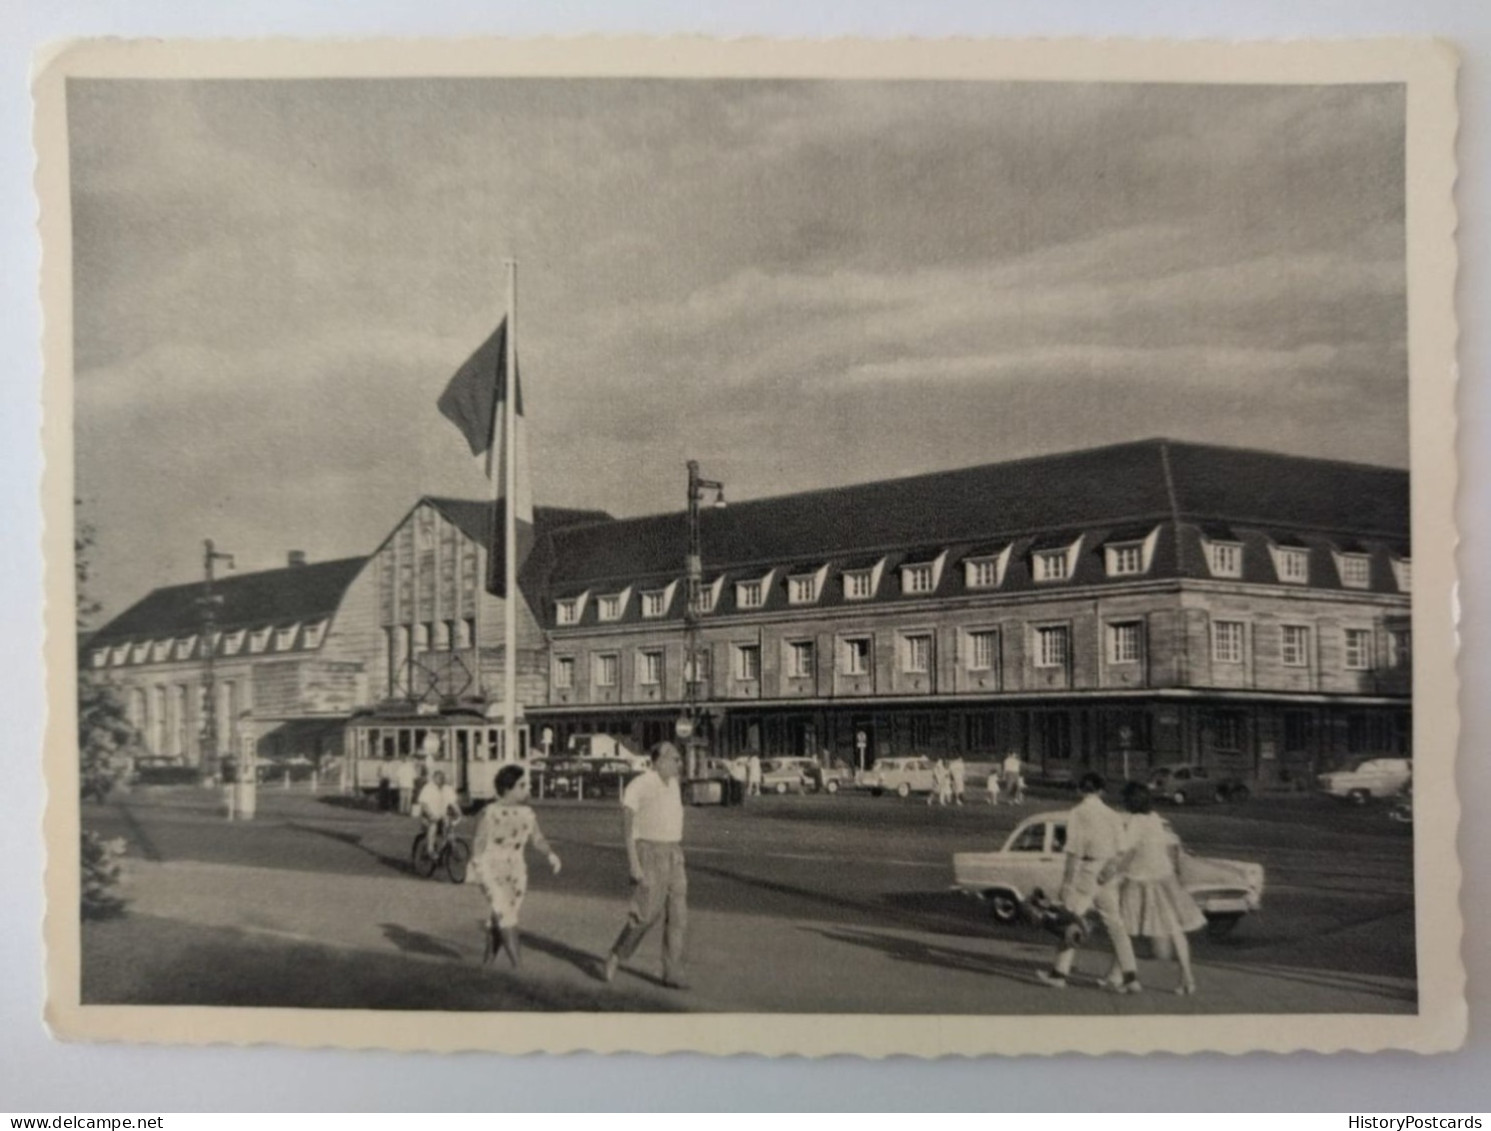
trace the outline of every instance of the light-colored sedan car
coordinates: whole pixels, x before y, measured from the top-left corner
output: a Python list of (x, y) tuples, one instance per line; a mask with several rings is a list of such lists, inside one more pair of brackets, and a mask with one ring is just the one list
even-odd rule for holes
[(1365, 804), (1371, 800), (1395, 796), (1410, 786), (1412, 775), (1411, 760), (1399, 757), (1368, 758), (1349, 769), (1320, 774), (1317, 779), (1321, 789), (1332, 796), (1346, 798), (1357, 804)]
[[(988, 902), (996, 922), (1011, 923), (1021, 919), (1023, 906), (1038, 891), (1054, 899), (1061, 885), (1064, 869), (1064, 849), (1069, 810), (1033, 815), (1017, 825), (999, 851), (953, 855), (954, 887)], [(1260, 909), (1265, 877), (1261, 864), (1193, 855), (1183, 850), (1181, 880), (1207, 918), (1210, 932), (1219, 935), (1231, 930), (1245, 914)]]
[(816, 764), (812, 759), (797, 757), (767, 759), (762, 761), (761, 791), (782, 794), (790, 792), (803, 792), (816, 787)]
[(888, 757), (879, 759), (868, 769), (860, 771), (855, 777), (856, 788), (868, 789), (873, 796), (879, 796), (886, 792), (893, 792), (904, 798), (915, 792), (928, 793), (934, 789), (934, 777), (931, 760), (923, 757)]

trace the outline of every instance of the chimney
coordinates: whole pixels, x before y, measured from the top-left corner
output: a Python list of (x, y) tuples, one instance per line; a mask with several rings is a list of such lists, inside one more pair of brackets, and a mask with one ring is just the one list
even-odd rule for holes
[(301, 550), (289, 550), (287, 557), (287, 567), (304, 567), (307, 563), (306, 551)]

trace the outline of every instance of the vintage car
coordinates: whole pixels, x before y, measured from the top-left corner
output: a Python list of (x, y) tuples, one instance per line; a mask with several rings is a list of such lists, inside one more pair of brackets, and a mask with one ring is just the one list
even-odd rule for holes
[(761, 762), (761, 791), (782, 794), (793, 792), (805, 792), (817, 787), (817, 763), (809, 757), (767, 758)]
[(934, 788), (933, 764), (930, 759), (923, 757), (887, 757), (878, 759), (871, 767), (856, 774), (853, 782), (857, 788), (866, 789), (874, 796), (880, 796), (886, 792), (893, 792), (904, 798), (915, 792), (930, 793)]
[(747, 760), (743, 758), (724, 758), (713, 757), (705, 759), (702, 769), (702, 777), (721, 780), (732, 779), (743, 784), (747, 776)]
[[(1038, 892), (1053, 898), (1060, 888), (1064, 869), (1064, 848), (1069, 810), (1036, 814), (1018, 824), (999, 851), (958, 853), (953, 856), (954, 887), (987, 902), (997, 922), (1010, 923), (1020, 920), (1026, 903)], [(1194, 855), (1182, 850), (1180, 879), (1207, 918), (1209, 931), (1216, 936), (1231, 930), (1245, 914), (1260, 909), (1265, 879), (1264, 868), (1260, 864)]]
[(1249, 786), (1239, 778), (1223, 774), (1214, 774), (1205, 767), (1191, 764), (1172, 764), (1155, 767), (1150, 773), (1148, 787), (1154, 796), (1178, 805), (1212, 802), (1236, 802), (1246, 800), (1250, 795)]
[(1348, 769), (1319, 774), (1317, 780), (1321, 789), (1329, 795), (1344, 798), (1360, 805), (1372, 800), (1396, 796), (1410, 785), (1412, 776), (1411, 760), (1400, 757), (1378, 757), (1365, 760)]

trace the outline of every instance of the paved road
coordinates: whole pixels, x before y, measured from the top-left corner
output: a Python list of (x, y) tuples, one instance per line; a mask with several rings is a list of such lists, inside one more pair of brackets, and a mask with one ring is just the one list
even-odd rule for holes
[[(1023, 809), (931, 809), (912, 800), (843, 796), (763, 798), (746, 809), (696, 809), (689, 812), (690, 906), (702, 916), (716, 915), (723, 938), (747, 919), (753, 933), (793, 931), (792, 940), (812, 935), (822, 964), (852, 964), (868, 954), (895, 965), (894, 977), (933, 977), (939, 964), (966, 965), (968, 953), (1038, 965), (1046, 941), (1034, 931), (994, 927), (976, 903), (949, 892), (951, 853), (997, 846), (1019, 818), (1067, 803), (1062, 797), (1036, 798)], [(1306, 1008), (1314, 988), (1346, 986), (1367, 996), (1347, 1008), (1411, 1009), (1414, 967), (1410, 830), (1387, 821), (1380, 811), (1356, 811), (1311, 798), (1263, 798), (1241, 807), (1170, 812), (1179, 834), (1198, 852), (1261, 861), (1269, 871), (1265, 909), (1224, 940), (1197, 939), (1197, 962), (1209, 972), (1287, 979), (1302, 996), (1276, 995), (1279, 1008)], [(409, 880), (406, 864), (413, 823), (330, 798), (264, 790), (255, 822), (227, 823), (205, 790), (144, 790), (85, 812), (85, 824), (128, 839), (142, 867), (160, 864), (180, 885), (224, 883), (225, 869), (252, 869), (260, 887), (289, 884), (274, 899), (337, 900), (336, 892), (404, 892), (403, 899), (435, 900), (440, 886)], [(539, 803), (540, 822), (566, 861), (562, 876), (552, 879), (535, 866), (535, 896), (597, 949), (620, 913), (626, 881), (615, 803)], [(942, 954), (907, 975), (907, 941)], [(171, 887), (157, 883), (152, 910), (171, 913)], [(343, 927), (306, 920), (295, 927), (311, 936)], [(463, 904), (452, 937), (466, 939), (471, 909)], [(937, 994), (908, 997), (905, 1008), (927, 1008)], [(753, 1000), (731, 1005), (783, 1008)], [(883, 1008), (873, 996), (859, 1008)]]

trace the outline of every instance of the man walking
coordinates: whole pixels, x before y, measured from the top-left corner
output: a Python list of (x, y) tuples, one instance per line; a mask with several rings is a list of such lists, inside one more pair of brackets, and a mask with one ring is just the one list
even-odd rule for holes
[(747, 759), (746, 774), (747, 796), (757, 796), (761, 795), (762, 779), (762, 763), (758, 753), (752, 752)]
[[(1090, 910), (1096, 910), (1111, 941), (1123, 981), (1103, 984), (1119, 993), (1141, 993), (1131, 940), (1124, 926), (1119, 903), (1119, 892), (1123, 877), (1110, 866), (1123, 852), (1124, 819), (1102, 801), (1104, 778), (1090, 771), (1079, 780), (1082, 799), (1068, 816), (1063, 880), (1058, 901), (1080, 919)], [(1076, 954), (1076, 938), (1069, 935), (1061, 942), (1051, 971), (1040, 971), (1037, 978), (1052, 988), (1066, 988)]]
[(951, 778), (951, 787), (953, 803), (958, 806), (964, 805), (966, 786), (966, 765), (961, 754), (955, 754), (948, 766)]
[(665, 741), (652, 748), (652, 767), (628, 784), (623, 793), (623, 835), (634, 889), (627, 920), (606, 958), (601, 976), (610, 983), (622, 962), (632, 956), (651, 926), (663, 920), (663, 983), (670, 988), (687, 989), (683, 976), (686, 920), (687, 884), (682, 846), (683, 810), (679, 778), (683, 759), (675, 744)]
[(398, 803), (400, 815), (409, 815), (412, 811), (416, 773), (415, 768), (411, 760), (407, 758), (400, 758), (395, 771), (395, 780), (398, 790)]

